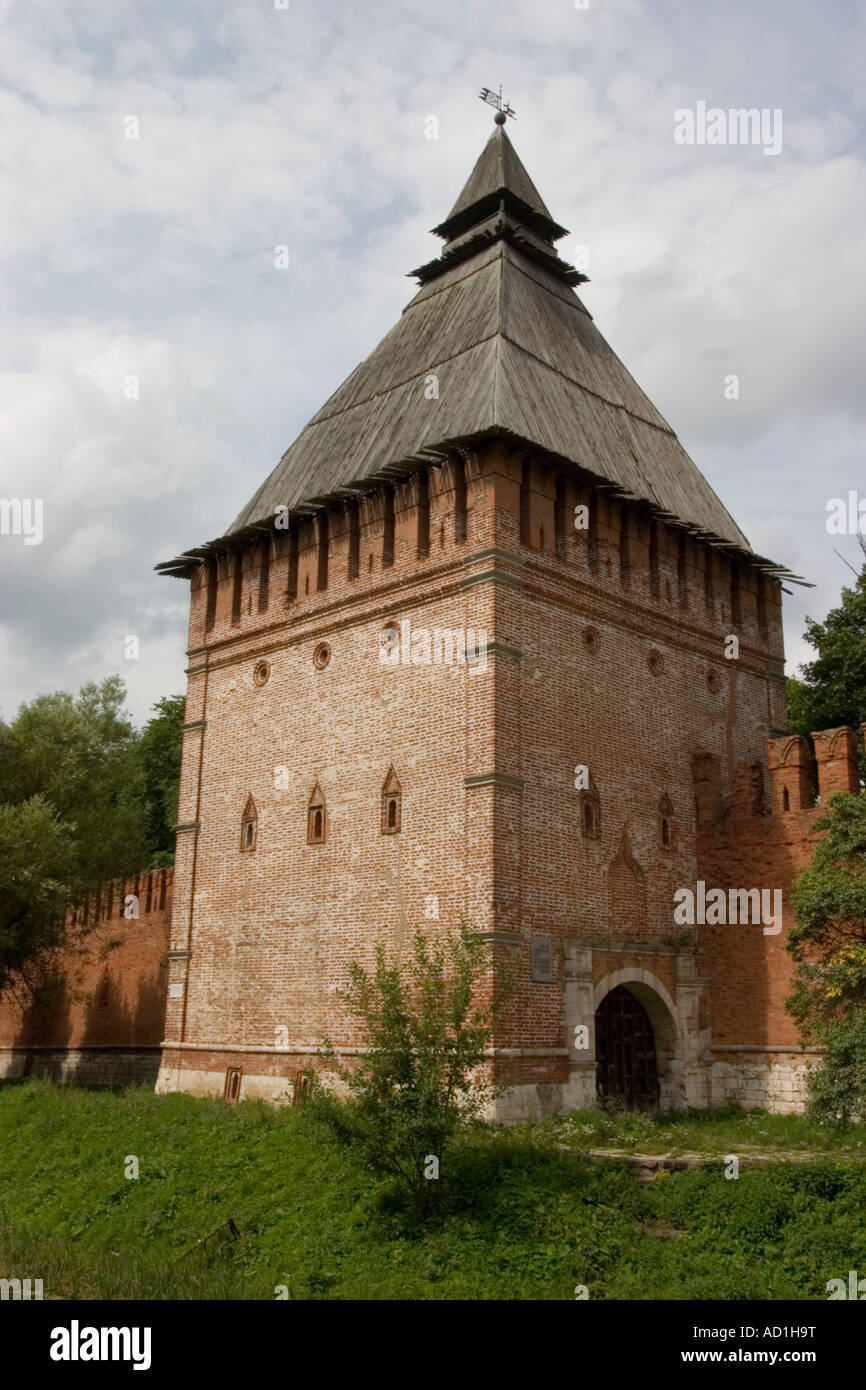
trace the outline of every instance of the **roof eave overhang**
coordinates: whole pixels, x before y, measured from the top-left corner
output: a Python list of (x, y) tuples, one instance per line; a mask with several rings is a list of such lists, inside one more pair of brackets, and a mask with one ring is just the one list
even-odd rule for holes
[(546, 466), (568, 474), (584, 485), (595, 487), (640, 507), (650, 516), (673, 529), (680, 529), (709, 546), (736, 556), (749, 565), (775, 578), (806, 587), (815, 585), (766, 557), (760, 556), (749, 548), (679, 518), (650, 499), (624, 490), (608, 478), (593, 472), (565, 457), (541, 448), (531, 440), (497, 427), (443, 441), (435, 446), (425, 445), (403, 459), (391, 461), (374, 474), (347, 482), (333, 491), (286, 508), (280, 528), (275, 528), (273, 518), (264, 518), (156, 565), (156, 572), (173, 577), (189, 578), (203, 561), (240, 548), (273, 533), (310, 518), (323, 509), (339, 506), (408, 477), (422, 468), (443, 465), (450, 456), (470, 451), (483, 442), (501, 439), (513, 448), (529, 451)]
[(506, 187), (500, 187), (432, 229), (432, 233), (446, 240), (452, 240), (462, 235), (473, 226), (488, 219), (501, 206), (519, 221), (523, 221), (530, 229), (545, 240), (556, 241), (568, 235), (568, 230), (530, 206)]
[(446, 247), (441, 256), (410, 272), (408, 276), (417, 278), (422, 287), (470, 257), (501, 240), (515, 246), (525, 255), (572, 288), (589, 281), (589, 277), (558, 257), (553, 249), (548, 253), (519, 233), (519, 228), (510, 225), (505, 221), (499, 221), (493, 226), (462, 242), (451, 250)]

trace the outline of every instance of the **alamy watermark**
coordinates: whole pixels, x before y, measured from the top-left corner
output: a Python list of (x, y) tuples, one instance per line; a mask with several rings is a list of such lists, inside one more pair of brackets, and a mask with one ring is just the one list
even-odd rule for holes
[(0, 1300), (4, 1301), (9, 1300), (18, 1301), (43, 1300), (43, 1282), (42, 1278), (34, 1279), (28, 1277), (23, 1279), (17, 1278), (0, 1278)]
[(764, 155), (778, 155), (782, 147), (782, 110), (778, 108), (708, 108), (705, 101), (699, 99), (694, 110), (682, 107), (674, 112), (673, 142), (682, 145), (760, 145)]
[(468, 665), (471, 674), (487, 671), (488, 635), (486, 629), (462, 628), (413, 628), (408, 620), (402, 620), (399, 626), (387, 627), (380, 636), (379, 659), (383, 665)]
[(826, 527), (828, 534), (843, 535), (856, 535), (861, 533), (866, 525), (866, 496), (861, 501), (856, 490), (848, 491), (847, 499), (833, 498), (826, 503), (827, 518)]
[(134, 1370), (148, 1370), (151, 1364), (151, 1327), (112, 1327), (80, 1326), (78, 1319), (73, 1319), (69, 1327), (57, 1326), (51, 1332), (50, 1358), (55, 1361), (119, 1361), (132, 1362)]
[(704, 881), (698, 881), (694, 888), (678, 888), (674, 893), (674, 921), (679, 925), (762, 925), (764, 935), (776, 935), (781, 931), (783, 919), (783, 895), (781, 889), (730, 889), (712, 888), (708, 890)]
[(24, 536), (24, 545), (37, 545), (42, 543), (43, 537), (44, 507), (43, 498), (0, 498), (0, 535)]
[(847, 1287), (844, 1278), (833, 1278), (828, 1281), (825, 1286), (830, 1301), (837, 1300), (857, 1300), (862, 1301), (866, 1300), (866, 1278), (858, 1279), (857, 1271), (851, 1269), (848, 1273)]

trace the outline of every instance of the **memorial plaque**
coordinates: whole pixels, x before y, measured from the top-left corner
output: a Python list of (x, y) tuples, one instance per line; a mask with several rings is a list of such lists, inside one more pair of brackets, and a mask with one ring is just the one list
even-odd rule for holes
[(532, 938), (530, 944), (531, 970), (531, 980), (537, 982), (552, 983), (554, 979), (553, 966), (552, 944), (550, 938)]

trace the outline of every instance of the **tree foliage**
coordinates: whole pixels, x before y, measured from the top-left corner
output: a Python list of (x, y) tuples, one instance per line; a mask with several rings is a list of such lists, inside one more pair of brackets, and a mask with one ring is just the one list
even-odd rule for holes
[(182, 697), (158, 701), (155, 714), (142, 733), (137, 733), (125, 708), (125, 686), (118, 676), (83, 685), (77, 696), (64, 692), (41, 695), (22, 705), (12, 722), (0, 724), (0, 988), (12, 970), (21, 972), (32, 957), (64, 943), (66, 908), (109, 880), (170, 862), (180, 760)]
[(147, 847), (147, 865), (156, 869), (173, 863), (175, 838), (174, 829), (177, 818), (185, 696), (179, 695), (159, 699), (153, 707), (153, 716), (144, 727), (137, 742), (135, 755), (139, 771), (137, 792), (143, 815), (143, 829)]
[(0, 805), (0, 988), (11, 974), (22, 971), (31, 957), (58, 944), (70, 888), (69, 875), (77, 851), (71, 826), (61, 820), (44, 796), (38, 794), (21, 803)]
[(826, 1049), (820, 1066), (810, 1076), (808, 1109), (810, 1117), (818, 1121), (844, 1126), (848, 1124), (866, 1122), (866, 1008), (859, 1008), (851, 1011), (843, 1021), (824, 1027), (823, 1032)]
[(71, 886), (82, 889), (116, 873), (131, 872), (141, 867), (146, 850), (136, 792), (135, 730), (124, 709), (125, 689), (120, 677), (109, 677), (99, 684), (85, 683), (77, 696), (64, 692), (39, 696), (21, 708), (7, 730), (4, 783), (0, 790), (0, 803), (16, 805), (41, 796), (61, 821), (74, 827), (76, 851), (67, 871)]
[(852, 588), (843, 587), (840, 605), (829, 612), (822, 623), (807, 618), (804, 639), (817, 653), (816, 659), (801, 666), (802, 679), (787, 681), (789, 725), (792, 732), (807, 735), (814, 731), (847, 725), (857, 730), (866, 719), (866, 564)]
[(828, 811), (814, 827), (826, 834), (817, 844), (811, 863), (798, 875), (791, 897), (797, 924), (789, 933), (787, 946), (796, 964), (794, 989), (785, 1006), (797, 1022), (804, 1040), (824, 1042), (826, 1049), (821, 1066), (811, 1075), (809, 1108), (816, 1118), (846, 1121), (866, 1111), (866, 871), (866, 796), (838, 793), (830, 799)]
[(848, 1013), (866, 1004), (866, 796), (838, 793), (830, 799), (828, 811), (816, 824), (815, 829), (826, 833), (816, 846), (812, 861), (797, 877), (792, 893), (792, 903), (797, 925), (789, 932), (787, 946), (797, 965), (794, 992), (787, 1005), (807, 1037), (813, 1034), (817, 1025), (842, 1021)]

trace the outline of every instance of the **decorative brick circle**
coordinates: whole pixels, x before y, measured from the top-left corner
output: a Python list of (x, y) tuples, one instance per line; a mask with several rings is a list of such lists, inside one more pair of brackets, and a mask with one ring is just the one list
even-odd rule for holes
[(583, 633), (583, 641), (586, 648), (589, 652), (593, 653), (598, 651), (600, 647), (600, 636), (597, 630), (592, 627), (587, 627)]
[(330, 644), (326, 642), (320, 642), (314, 650), (313, 659), (313, 663), (317, 669), (324, 669), (330, 662), (332, 651)]
[(253, 678), (256, 685), (263, 686), (268, 680), (270, 673), (270, 663), (263, 659), (256, 662), (253, 671)]
[(650, 672), (654, 675), (660, 675), (664, 668), (664, 662), (661, 653), (656, 650), (652, 650), (648, 653), (647, 662)]

